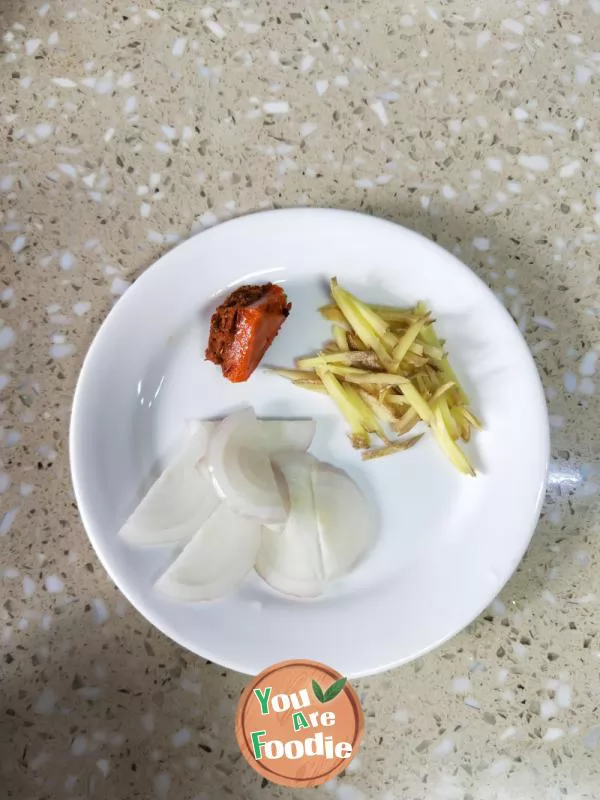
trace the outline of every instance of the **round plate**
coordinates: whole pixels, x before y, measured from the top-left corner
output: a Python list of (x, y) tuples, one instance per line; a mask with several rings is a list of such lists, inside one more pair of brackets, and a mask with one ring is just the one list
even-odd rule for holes
[[(472, 621), (506, 583), (525, 551), (537, 521), (544, 492), (549, 448), (547, 414), (543, 392), (532, 358), (514, 322), (492, 293), (471, 271), (446, 251), (411, 231), (379, 219), (344, 211), (299, 209), (260, 213), (230, 221), (188, 240), (164, 256), (141, 276), (111, 311), (87, 354), (75, 395), (71, 427), (71, 465), (76, 498), (87, 534), (109, 575), (134, 606), (161, 631), (191, 651), (227, 667), (254, 675), (272, 663), (296, 657), (325, 662), (351, 678), (371, 674), (409, 661), (442, 643)], [(119, 539), (118, 530), (184, 437), (188, 419), (217, 418), (250, 403), (261, 417), (313, 417), (319, 420), (312, 453), (348, 471), (371, 496), (380, 514), (379, 538), (373, 551), (349, 576), (331, 585), (324, 596), (307, 602), (275, 593), (253, 572), (233, 595), (212, 603), (182, 604), (163, 597), (152, 584), (178, 552), (174, 548), (134, 549)], [(366, 301), (402, 305), (422, 300), (431, 308), (453, 364), (486, 428), (466, 448), (481, 474), (474, 480), (456, 472), (429, 432), (413, 450), (364, 464), (348, 443), (346, 428), (327, 397), (307, 392), (259, 368), (246, 384), (229, 384), (214, 365), (203, 360), (211, 313), (224, 294), (241, 284), (272, 281), (283, 285), (294, 308), (263, 362), (269, 365), (292, 366), (294, 358), (317, 350), (331, 333), (316, 309), (328, 300), (327, 279), (332, 275)]]

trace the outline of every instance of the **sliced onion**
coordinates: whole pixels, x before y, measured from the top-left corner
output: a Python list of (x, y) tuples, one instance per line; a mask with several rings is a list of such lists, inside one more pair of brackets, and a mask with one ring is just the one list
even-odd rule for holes
[(283, 522), (286, 516), (285, 500), (277, 483), (265, 445), (264, 429), (258, 425), (254, 412), (249, 408), (230, 415), (217, 425), (209, 441), (207, 461), (215, 488), (222, 499), (237, 513), (263, 522)]
[(286, 525), (285, 521), (281, 523), (265, 523), (263, 527), (275, 533), (280, 534), (285, 530)]
[(168, 466), (152, 486), (120, 531), (120, 535), (130, 543), (138, 545), (158, 545), (182, 542), (190, 539), (218, 505), (219, 501), (209, 476), (202, 473), (199, 462), (206, 453), (208, 438), (205, 429), (198, 429), (190, 438), (179, 455)]
[(349, 475), (328, 465), (318, 464), (312, 468), (312, 484), (323, 572), (325, 579), (337, 578), (349, 572), (373, 544), (376, 534), (375, 517), (363, 493)]
[[(262, 430), (260, 445), (262, 449), (270, 455), (282, 452), (306, 452), (314, 437), (316, 429), (316, 422), (311, 419), (299, 419), (297, 420), (257, 420), (258, 424)], [(202, 426), (210, 436), (218, 423), (214, 421), (207, 421), (192, 420), (187, 423), (192, 433)]]
[(261, 537), (260, 525), (253, 521), (239, 517), (225, 505), (221, 504), (185, 547), (178, 557), (155, 583), (157, 588), (174, 599), (189, 602), (216, 599), (232, 591), (252, 568), (260, 545)]
[(207, 420), (201, 420), (191, 419), (187, 421), (187, 426), (190, 434), (194, 434), (201, 430), (205, 431), (207, 438), (207, 444), (211, 434), (218, 423), (217, 421)]
[(281, 471), (288, 485), (290, 510), (284, 530), (280, 532), (263, 527), (262, 540), (255, 567), (259, 575), (274, 589), (287, 594), (306, 597), (316, 596), (322, 592), (323, 580), (319, 542), (312, 488), (311, 471), (316, 463), (315, 459), (307, 454), (290, 454), (274, 456), (274, 462)]
[(260, 420), (259, 425), (263, 428), (266, 451), (271, 455), (287, 452), (306, 452), (310, 446), (316, 432), (316, 421), (309, 419), (304, 420)]

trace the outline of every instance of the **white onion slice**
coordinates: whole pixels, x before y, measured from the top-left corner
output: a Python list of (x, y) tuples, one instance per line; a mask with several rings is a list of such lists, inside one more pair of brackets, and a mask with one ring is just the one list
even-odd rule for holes
[(207, 442), (219, 421), (205, 420), (187, 419), (187, 426), (191, 435), (196, 434), (199, 430), (203, 430), (206, 434), (207, 438)]
[(237, 513), (263, 522), (283, 522), (286, 516), (285, 500), (279, 487), (264, 445), (265, 440), (264, 429), (258, 425), (254, 412), (249, 408), (230, 415), (217, 425), (209, 441), (207, 461), (215, 488), (222, 499)]
[(259, 575), (271, 586), (280, 592), (297, 596), (310, 597), (321, 594), (323, 586), (323, 578), (318, 534), (312, 489), (311, 472), (317, 460), (307, 454), (290, 454), (274, 456), (274, 462), (281, 471), (288, 485), (290, 510), (287, 522), (282, 532), (263, 527), (262, 540), (255, 567)]
[(311, 419), (301, 419), (299, 420), (260, 420), (259, 425), (264, 429), (264, 445), (268, 454), (273, 455), (286, 452), (306, 452), (313, 440), (316, 430), (316, 421)]
[(205, 429), (198, 429), (190, 438), (175, 460), (171, 462), (152, 486), (120, 531), (120, 536), (133, 545), (162, 545), (186, 541), (193, 536), (206, 519), (213, 513), (219, 502), (210, 478), (201, 472), (198, 463), (206, 453), (208, 438)]
[[(298, 419), (296, 420), (257, 420), (259, 426), (262, 430), (260, 445), (261, 449), (270, 455), (283, 452), (306, 452), (310, 446), (316, 432), (316, 422), (311, 419)], [(214, 421), (189, 420), (188, 425), (192, 432), (196, 431), (199, 427), (203, 427), (210, 435), (219, 423)]]
[(258, 523), (238, 516), (222, 503), (186, 546), (176, 560), (172, 563), (155, 584), (157, 588), (174, 599), (191, 602), (215, 599), (232, 591), (252, 568), (260, 545), (261, 529)]
[(263, 527), (275, 533), (280, 534), (284, 531), (286, 526), (286, 522), (279, 523), (265, 523)]
[(337, 578), (349, 572), (372, 545), (376, 535), (375, 517), (364, 495), (358, 486), (346, 473), (324, 464), (316, 464), (312, 470), (312, 484), (323, 572), (325, 579)]

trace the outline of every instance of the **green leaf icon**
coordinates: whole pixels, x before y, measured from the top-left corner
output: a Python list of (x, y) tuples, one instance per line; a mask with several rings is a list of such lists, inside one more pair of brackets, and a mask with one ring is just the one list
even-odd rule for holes
[(334, 699), (343, 689), (347, 681), (347, 677), (342, 677), (336, 681), (328, 687), (324, 694), (324, 698), (322, 702), (326, 703)]
[(317, 700), (323, 703), (325, 702), (324, 695), (323, 691), (317, 681), (313, 679), (312, 682), (312, 688), (314, 693)]

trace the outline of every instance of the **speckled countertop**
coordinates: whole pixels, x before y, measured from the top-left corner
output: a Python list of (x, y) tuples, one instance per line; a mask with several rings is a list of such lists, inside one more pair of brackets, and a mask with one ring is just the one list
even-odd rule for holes
[(535, 354), (549, 402), (554, 450), (548, 497), (536, 536), (517, 574), (485, 615), (442, 649), (405, 668), (358, 683), (368, 721), (363, 749), (345, 776), (311, 796), (344, 800), (577, 800), (600, 796), (600, 636), (598, 626), (600, 595), (600, 423), (596, 368), (600, 345), (600, 1), (591, 0), (473, 2), (466, 0), (316, 2), (199, 3), (152, 0), (137, 6), (122, 0), (4, 0), (1, 10), (0, 329), (0, 655), (0, 795), (4, 798), (171, 798), (178, 800), (307, 796), (266, 785), (242, 762), (233, 734), (234, 704), (246, 679), (193, 657), (150, 627), (112, 586), (89, 546), (75, 509), (69, 478), (67, 431), (73, 388), (84, 353), (109, 307), (143, 269), (181, 238), (243, 211), (276, 206), (321, 205), (360, 209), (401, 222), (436, 240), (470, 264), (507, 304)]

